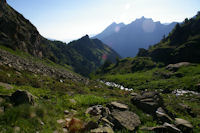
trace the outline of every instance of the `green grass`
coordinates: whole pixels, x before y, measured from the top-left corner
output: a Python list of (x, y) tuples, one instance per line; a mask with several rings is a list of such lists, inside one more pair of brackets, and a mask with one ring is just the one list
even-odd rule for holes
[[(102, 76), (98, 76), (95, 78), (99, 78), (103, 80), (108, 81), (114, 82), (126, 86), (124, 87), (132, 88), (137, 90), (150, 89), (154, 90), (157, 89), (168, 89), (172, 90), (177, 89), (184, 89), (198, 91), (195, 84), (200, 83), (200, 65), (191, 65), (193, 66), (184, 67), (180, 68), (177, 72), (173, 73), (170, 78), (165, 78), (163, 75), (170, 73), (167, 69), (166, 71), (165, 68), (155, 68), (151, 70), (135, 72), (136, 73), (120, 74), (106, 74)], [(182, 75), (182, 77), (176, 77), (176, 75)]]

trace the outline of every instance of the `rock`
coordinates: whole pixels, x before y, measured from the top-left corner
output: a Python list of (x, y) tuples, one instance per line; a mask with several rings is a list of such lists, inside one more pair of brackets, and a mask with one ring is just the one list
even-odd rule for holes
[(95, 116), (100, 115), (103, 107), (102, 105), (94, 105), (96, 106), (89, 107), (86, 111), (85, 113), (88, 114)]
[(94, 105), (96, 106), (89, 107), (86, 111), (86, 112), (84, 113), (89, 114), (93, 116), (97, 116), (100, 115), (104, 117), (108, 116), (110, 113), (109, 109), (105, 107), (104, 107), (101, 105)]
[(141, 123), (139, 117), (134, 113), (129, 111), (125, 111), (113, 110), (113, 111), (109, 117), (108, 118), (111, 123), (113, 123), (115, 128), (126, 128), (127, 130), (134, 131)]
[(65, 128), (63, 128), (63, 133), (68, 133), (68, 130)]
[(163, 126), (149, 127), (144, 127), (140, 128), (140, 130), (149, 131), (149, 132), (162, 133), (167, 133), (167, 128), (166, 127), (162, 125)]
[(109, 125), (110, 127), (114, 127), (114, 124), (110, 122), (107, 118), (106, 119), (105, 117), (101, 119), (101, 122), (105, 123), (105, 125)]
[(4, 107), (0, 107), (0, 114), (4, 113)]
[(68, 132), (74, 133), (83, 131), (85, 128), (84, 124), (81, 120), (76, 118), (72, 118), (69, 122), (66, 122), (66, 126), (65, 127), (70, 131)]
[(14, 133), (19, 133), (20, 131), (20, 127), (16, 126), (14, 128)]
[(85, 129), (88, 131), (92, 129), (94, 129), (98, 128), (98, 123), (93, 121), (89, 121), (85, 126)]
[(76, 100), (72, 99), (69, 99), (69, 102), (73, 104), (76, 104)]
[(177, 128), (176, 127), (175, 125), (167, 123), (163, 123), (165, 124), (162, 126), (166, 127), (168, 132), (171, 133), (181, 133), (181, 130)]
[(10, 98), (11, 98), (12, 102), (16, 105), (23, 104), (29, 104), (34, 105), (34, 96), (30, 93), (26, 91), (18, 90), (12, 94)]
[(176, 127), (175, 125), (167, 123), (164, 123), (164, 125), (153, 127), (144, 127), (139, 129), (142, 130), (158, 133), (181, 133), (181, 130), (177, 128)]
[(97, 128), (90, 131), (92, 133), (114, 133), (113, 129), (110, 127), (99, 127), (101, 128)]
[(137, 96), (139, 94), (132, 92), (130, 95), (133, 97)]
[(12, 88), (14, 87), (9, 84), (0, 82), (0, 86), (4, 87), (6, 89), (14, 89)]
[(4, 102), (5, 100), (4, 99), (0, 97), (0, 104)]
[(113, 109), (117, 109), (123, 111), (128, 110), (128, 106), (124, 104), (117, 102), (112, 102), (106, 106), (112, 111)]
[(142, 93), (143, 94), (138, 95), (131, 99), (131, 102), (139, 108), (143, 110), (143, 111), (151, 114), (155, 114), (157, 109), (157, 108), (162, 107), (163, 107), (163, 100), (161, 96), (160, 97), (159, 93), (155, 92), (148, 92), (146, 91)]
[(59, 124), (61, 124), (65, 123), (65, 120), (64, 119), (61, 119), (57, 120), (58, 125)]
[(172, 71), (177, 71), (180, 67), (184, 66), (188, 66), (192, 64), (188, 62), (179, 62), (181, 63), (172, 64), (168, 64), (170, 65), (166, 66), (166, 69)]
[(67, 114), (71, 113), (67, 110), (65, 110), (64, 113), (65, 115), (69, 115)]
[(193, 127), (191, 123), (189, 121), (179, 118), (175, 118), (175, 122), (176, 126), (177, 127), (182, 131), (185, 133), (189, 133), (192, 132)]
[(169, 117), (164, 110), (160, 107), (159, 107), (156, 112), (156, 118), (157, 118), (159, 122), (163, 123), (166, 122), (171, 123), (173, 121), (172, 118)]

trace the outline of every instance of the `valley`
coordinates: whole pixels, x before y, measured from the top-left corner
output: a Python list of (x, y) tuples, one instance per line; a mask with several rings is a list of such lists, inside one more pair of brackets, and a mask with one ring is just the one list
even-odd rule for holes
[[(125, 47), (131, 52), (124, 52), (123, 55), (113, 48), (105, 43), (103, 39), (106, 36), (117, 36), (122, 33), (113, 33), (113, 27), (118, 26), (125, 29), (130, 30), (131, 28), (122, 23), (118, 24), (115, 23), (101, 34), (99, 39), (91, 38), (87, 35), (84, 36), (67, 44), (61, 41), (49, 40), (41, 35), (33, 24), (14, 9), (4, 0), (0, 2), (0, 133), (107, 133), (196, 133), (200, 132), (200, 33), (200, 15), (199, 11), (192, 19), (185, 19), (183, 23), (171, 23), (165, 32), (166, 36), (155, 40), (150, 43), (147, 39), (145, 42), (152, 46), (144, 48), (142, 44), (134, 48)], [(144, 17), (132, 23), (133, 25), (142, 21), (147, 21)], [(154, 22), (162, 27), (160, 22)], [(131, 54), (136, 57), (126, 57)], [(153, 20), (146, 19), (154, 24)], [(135, 35), (142, 37), (139, 33)], [(163, 35), (159, 31), (159, 35)]]

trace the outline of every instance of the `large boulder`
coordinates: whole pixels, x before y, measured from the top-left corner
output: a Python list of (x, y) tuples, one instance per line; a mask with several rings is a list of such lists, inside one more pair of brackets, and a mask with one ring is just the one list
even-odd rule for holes
[(192, 132), (193, 127), (191, 123), (189, 121), (179, 118), (175, 118), (175, 123), (178, 128), (182, 130), (181, 131), (185, 132), (183, 133), (188, 133)]
[(146, 91), (142, 93), (141, 94), (136, 96), (131, 99), (131, 102), (139, 108), (143, 110), (143, 111), (151, 114), (155, 114), (157, 109), (157, 108), (162, 107), (163, 107), (163, 100), (161, 96), (160, 97), (159, 93), (155, 92), (148, 92)]
[(12, 94), (10, 98), (11, 100), (15, 105), (26, 104), (34, 105), (34, 96), (30, 93), (26, 91), (18, 90)]
[(140, 119), (139, 119), (138, 115), (137, 115), (134, 113), (129, 111), (125, 111), (113, 110), (110, 116), (108, 117), (109, 121), (113, 123), (114, 124), (114, 128), (116, 129), (120, 129), (124, 128), (130, 131), (134, 131), (141, 123)]

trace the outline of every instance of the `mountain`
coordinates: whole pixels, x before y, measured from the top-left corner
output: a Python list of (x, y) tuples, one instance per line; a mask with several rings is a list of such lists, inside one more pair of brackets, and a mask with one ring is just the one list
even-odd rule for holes
[[(163, 37), (164, 35), (167, 36), (169, 32), (173, 29), (176, 23), (176, 22), (171, 23), (167, 25), (166, 24), (162, 24), (159, 22), (155, 22), (151, 19), (150, 19), (143, 17), (139, 19), (138, 19), (127, 25), (120, 24), (120, 26), (116, 24), (113, 24), (107, 28), (105, 29), (113, 29), (118, 29), (117, 32), (114, 30), (114, 32), (104, 32), (108, 30), (106, 30), (94, 37), (99, 39), (103, 41), (103, 42), (107, 44), (116, 51), (123, 57), (131, 57), (136, 56), (137, 53), (139, 48), (148, 48), (149, 46), (159, 42)], [(116, 28), (119, 26), (121, 28)]]
[(120, 57), (116, 52), (106, 45), (101, 42), (100, 40), (96, 39), (90, 39), (88, 35), (86, 35), (80, 39), (73, 41), (68, 44), (67, 44), (57, 41), (51, 42), (53, 41), (48, 41), (50, 46), (51, 46), (50, 51), (52, 51), (54, 56), (56, 57), (56, 61), (54, 62), (58, 62), (60, 64), (65, 64), (65, 63), (72, 66), (74, 69), (74, 71), (83, 75), (86, 76), (91, 72), (95, 70), (100, 66), (107, 60), (112, 61), (110, 62), (115, 62), (116, 58), (120, 58)]
[(72, 66), (76, 72), (86, 76), (92, 71), (99, 67), (107, 59), (114, 63), (116, 57), (120, 57), (117, 53), (109, 47), (107, 46), (97, 39), (90, 39), (88, 35), (76, 41), (74, 41), (68, 44), (62, 42), (49, 40), (41, 36), (34, 25), (32, 25), (30, 21), (26, 19), (20, 14), (7, 4), (6, 1), (1, 1), (0, 6), (0, 45), (10, 48), (14, 50), (19, 50), (29, 54), (35, 57), (38, 57), (43, 59), (47, 59), (59, 64), (63, 65), (67, 64)]
[(120, 23), (118, 24), (114, 22), (110, 25), (103, 31), (99, 34), (92, 38), (97, 38), (101, 40), (102, 40), (106, 37), (116, 32), (119, 32), (121, 28), (125, 26), (125, 24), (124, 23)]
[(154, 61), (158, 62), (162, 62), (166, 64), (181, 62), (185, 61), (190, 62), (196, 63), (200, 63), (200, 37), (200, 22), (199, 24), (200, 18), (200, 12), (198, 12), (198, 14), (194, 17), (190, 19), (186, 18), (184, 22), (180, 24), (176, 24), (176, 25), (172, 32), (165, 38), (163, 38), (160, 42), (155, 45), (151, 47), (146, 51), (144, 49), (139, 51), (138, 55), (141, 56), (147, 56), (151, 57)]

